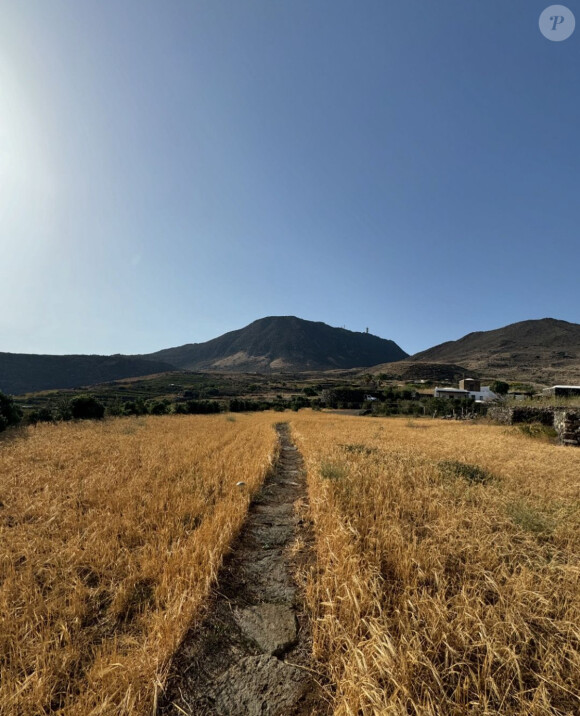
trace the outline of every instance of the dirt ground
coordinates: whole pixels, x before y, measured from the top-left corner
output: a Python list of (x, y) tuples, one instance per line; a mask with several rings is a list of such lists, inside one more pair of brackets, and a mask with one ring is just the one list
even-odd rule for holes
[(276, 426), (280, 442), (280, 454), (275, 469), (251, 504), (246, 522), (222, 568), (205, 616), (188, 634), (174, 660), (171, 677), (157, 716), (211, 716), (308, 716), (328, 714), (328, 708), (310, 661), (311, 646), (309, 623), (303, 608), (300, 591), (293, 577), (299, 564), (308, 562), (311, 543), (310, 527), (305, 518), (306, 488), (302, 459), (291, 439), (288, 425), (283, 423)]

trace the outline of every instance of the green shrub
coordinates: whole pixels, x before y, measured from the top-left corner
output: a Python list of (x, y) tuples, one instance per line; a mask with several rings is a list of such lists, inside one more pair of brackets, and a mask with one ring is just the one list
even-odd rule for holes
[(144, 415), (147, 413), (147, 407), (143, 399), (138, 399), (135, 401), (129, 401), (124, 404), (123, 410), (125, 415), (137, 415), (135, 416)]
[(494, 477), (490, 472), (476, 465), (469, 464), (458, 461), (450, 461), (448, 460), (439, 462), (439, 466), (444, 474), (456, 477), (462, 477), (471, 483), (478, 484), (486, 484), (492, 481)]
[(104, 417), (105, 409), (104, 405), (96, 398), (90, 395), (82, 395), (74, 397), (70, 402), (70, 406), (73, 419), (101, 419)]
[(11, 426), (16, 425), (22, 420), (22, 412), (18, 406), (14, 402), (13, 398), (4, 394), (5, 393), (0, 392), (0, 432)]
[(557, 431), (551, 426), (538, 423), (531, 423), (527, 424), (519, 424), (517, 427), (517, 431), (529, 438), (543, 440), (551, 442), (555, 442), (558, 437)]
[(495, 380), (490, 385), (490, 390), (498, 395), (506, 395), (509, 390), (509, 384), (505, 382), (500, 380)]
[(113, 402), (107, 406), (106, 411), (107, 415), (114, 416), (114, 417), (121, 416), (125, 415), (124, 407), (124, 403), (117, 399)]
[(148, 410), (149, 414), (154, 415), (166, 415), (169, 411), (169, 405), (162, 401), (154, 401), (148, 405)]
[(71, 406), (71, 401), (66, 398), (62, 398), (56, 402), (56, 419), (66, 421), (70, 420), (73, 418)]
[(308, 398), (298, 395), (292, 397), (292, 399), (290, 403), (290, 407), (293, 411), (297, 411), (301, 409), (301, 408), (310, 407), (310, 401)]
[(186, 405), (187, 405), (187, 412), (190, 414), (204, 414), (219, 413), (221, 409), (219, 402), (215, 401), (188, 401)]
[(28, 414), (27, 419), (28, 424), (35, 425), (40, 422), (53, 422), (55, 418), (52, 412), (49, 408), (44, 407), (38, 410), (33, 410)]

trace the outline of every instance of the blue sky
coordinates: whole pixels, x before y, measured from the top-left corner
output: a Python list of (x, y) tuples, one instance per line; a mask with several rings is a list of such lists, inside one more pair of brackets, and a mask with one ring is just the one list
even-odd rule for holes
[[(550, 42), (539, 33), (538, 16), (549, 3), (532, 0), (406, 0), (398, 3), (387, 0), (100, 0), (6, 0), (0, 6), (0, 351), (46, 353), (138, 353), (208, 339), (267, 315), (294, 315), (391, 338), (411, 353), (469, 333), (546, 315), (578, 323), (580, 246), (580, 28), (565, 42)], [(580, 0), (566, 3), (580, 22)]]

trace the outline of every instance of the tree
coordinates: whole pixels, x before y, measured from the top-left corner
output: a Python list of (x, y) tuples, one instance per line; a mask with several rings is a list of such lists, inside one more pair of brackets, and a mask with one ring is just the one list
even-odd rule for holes
[(139, 398), (135, 401), (129, 401), (124, 403), (123, 411), (125, 415), (143, 415), (147, 413), (147, 406), (142, 398)]
[(124, 403), (119, 399), (114, 400), (114, 401), (107, 405), (106, 411), (107, 415), (116, 417), (125, 415), (124, 410)]
[(190, 414), (201, 414), (220, 413), (220, 404), (216, 401), (188, 401), (186, 405), (187, 405), (187, 412)]
[(173, 413), (176, 414), (186, 414), (188, 413), (188, 409), (186, 404), (182, 402), (178, 402), (173, 405)]
[(509, 384), (505, 382), (500, 380), (495, 380), (490, 385), (490, 390), (498, 395), (502, 395), (502, 396), (507, 394), (509, 389)]
[(56, 402), (56, 415), (57, 419), (65, 421), (71, 420), (73, 416), (71, 408), (71, 401), (66, 398), (62, 398)]
[(154, 401), (148, 405), (150, 415), (166, 415), (169, 411), (169, 405), (162, 401)]
[(0, 392), (0, 431), (4, 430), (8, 427), (19, 423), (22, 417), (22, 413), (19, 407), (14, 402), (13, 398), (4, 394), (5, 393)]
[(72, 399), (70, 403), (71, 412), (74, 419), (101, 419), (104, 417), (105, 409), (104, 405), (96, 398), (90, 395), (81, 395)]
[(290, 403), (290, 407), (293, 411), (297, 411), (303, 408), (310, 407), (310, 401), (308, 398), (298, 395), (294, 395)]
[(52, 412), (49, 408), (45, 407), (38, 410), (34, 410), (29, 413), (27, 417), (27, 422), (30, 424), (35, 425), (39, 422), (54, 422), (54, 417)]

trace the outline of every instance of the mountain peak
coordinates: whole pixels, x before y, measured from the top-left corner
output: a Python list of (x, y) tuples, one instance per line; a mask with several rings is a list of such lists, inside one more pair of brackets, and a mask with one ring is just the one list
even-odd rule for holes
[(142, 357), (167, 362), (178, 368), (201, 370), (246, 371), (264, 372), (286, 370), (297, 371), (363, 367), (402, 359), (408, 355), (395, 343), (370, 334), (332, 327), (322, 322), (314, 322), (294, 316), (268, 316), (256, 320), (243, 328), (229, 332), (205, 343), (186, 345), (156, 352)]

